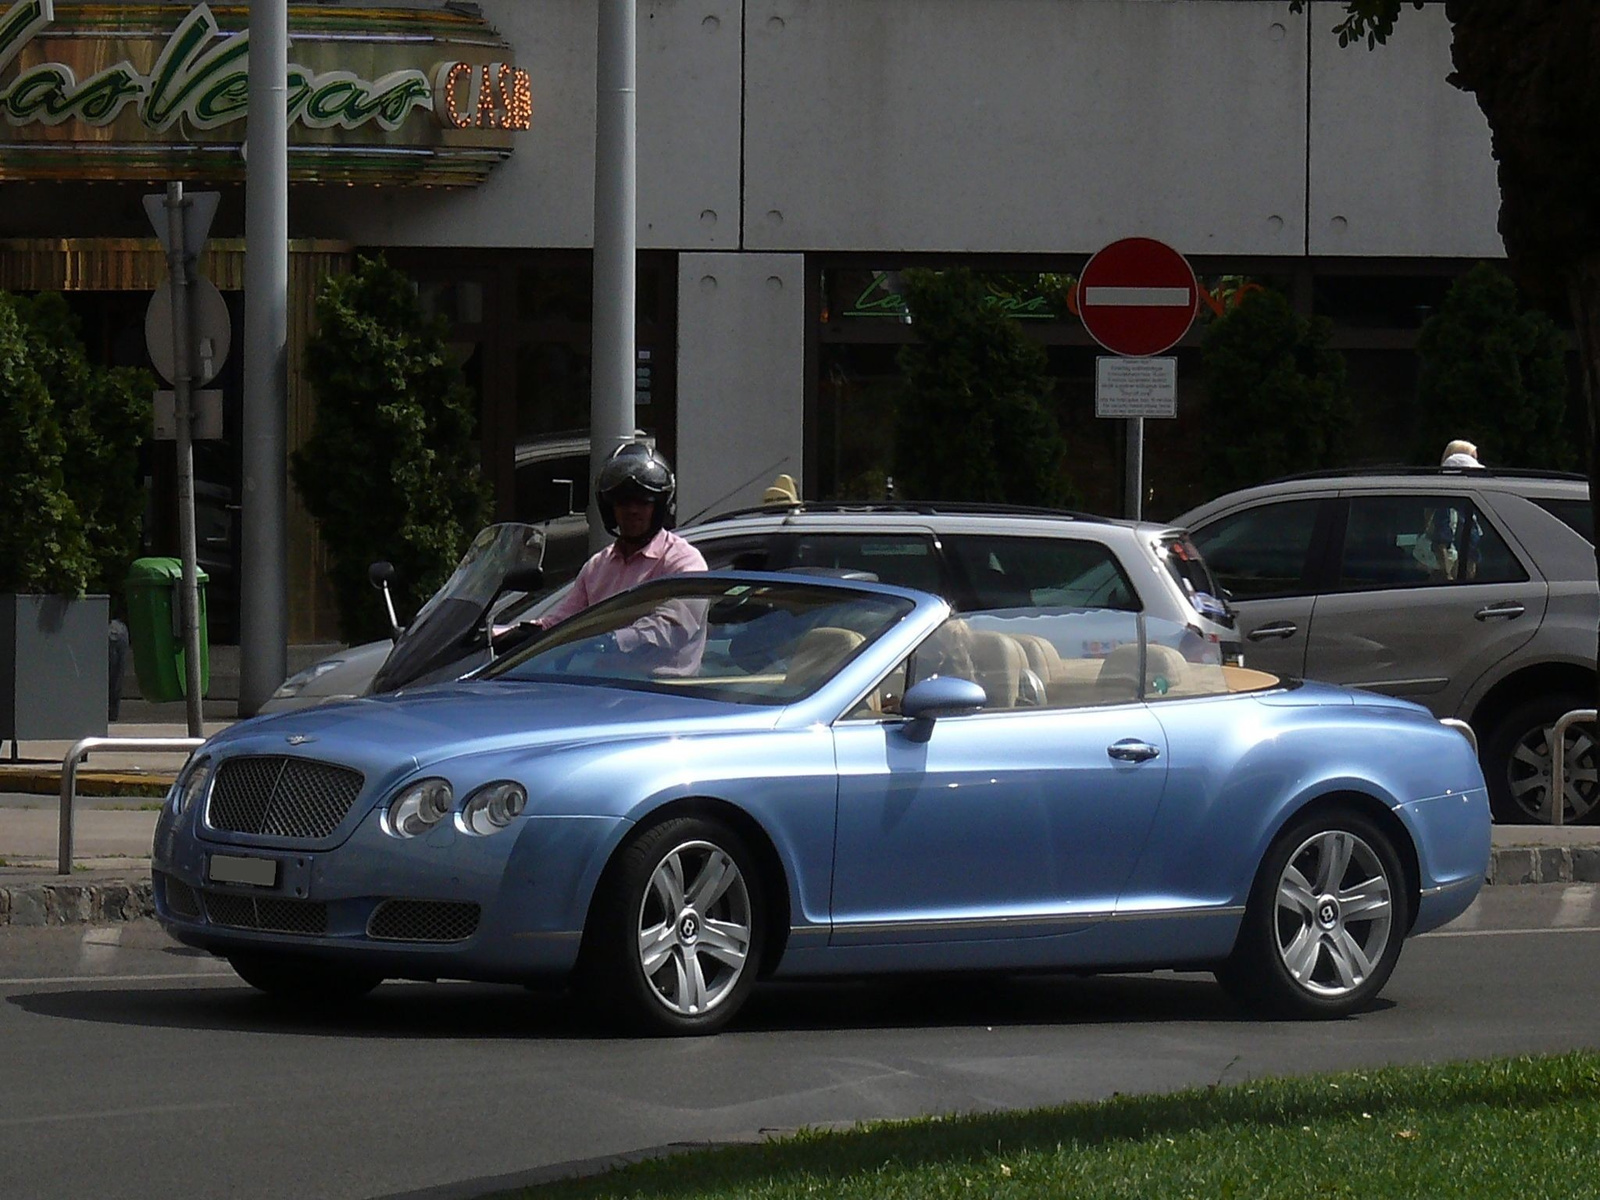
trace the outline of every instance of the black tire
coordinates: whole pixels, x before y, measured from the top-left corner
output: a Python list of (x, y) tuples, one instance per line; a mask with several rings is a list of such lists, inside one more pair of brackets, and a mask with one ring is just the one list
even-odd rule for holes
[(229, 956), (228, 961), (234, 970), (247, 984), (276, 999), (297, 1004), (347, 1004), (368, 994), (384, 980), (380, 974), (331, 965), (314, 959), (289, 955), (241, 952)]
[[(1594, 707), (1594, 697), (1559, 693), (1523, 701), (1504, 714), (1487, 733), (1481, 756), (1495, 822), (1505, 824), (1551, 824), (1551, 813), (1548, 802), (1551, 764), (1549, 734), (1557, 720), (1570, 710)], [(1563, 811), (1565, 824), (1591, 823), (1600, 818), (1600, 788), (1596, 773), (1600, 763), (1592, 728), (1576, 725), (1568, 730), (1565, 768), (1568, 779)]]
[[(719, 1031), (736, 1015), (755, 983), (764, 944), (765, 901), (754, 857), (735, 832), (720, 822), (696, 817), (673, 818), (645, 830), (623, 847), (606, 871), (590, 911), (579, 962), (578, 984), (597, 1013), (633, 1031), (659, 1036), (705, 1035)], [(650, 970), (641, 936), (650, 928), (660, 929), (654, 969)], [(734, 876), (721, 886), (710, 886), (712, 903), (694, 902), (696, 883), (717, 884), (731, 867)], [(683, 903), (672, 906), (669, 896), (674, 859)]]
[[(1397, 961), (1410, 920), (1410, 899), (1402, 863), (1389, 835), (1365, 815), (1342, 806), (1311, 813), (1290, 823), (1270, 845), (1257, 874), (1233, 953), (1215, 972), (1219, 982), (1240, 1004), (1268, 1015), (1300, 1019), (1328, 1019), (1347, 1015), (1368, 1005), (1385, 985)], [(1308, 887), (1304, 911), (1279, 897), (1292, 863)], [(1347, 919), (1345, 908), (1358, 898), (1387, 895), (1387, 908), (1375, 908), (1373, 918)], [(1341, 838), (1349, 848), (1345, 869), (1336, 880), (1326, 877), (1338, 860), (1327, 855)]]

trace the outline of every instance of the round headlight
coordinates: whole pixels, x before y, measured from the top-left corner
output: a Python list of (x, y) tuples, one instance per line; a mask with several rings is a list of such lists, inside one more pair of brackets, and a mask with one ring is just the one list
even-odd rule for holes
[(467, 832), (478, 835), (489, 835), (505, 827), (524, 810), (527, 798), (525, 789), (519, 784), (511, 781), (500, 781), (486, 785), (472, 793), (464, 804), (462, 812), (462, 828)]
[(453, 794), (449, 784), (445, 779), (432, 778), (420, 781), (405, 789), (392, 803), (389, 810), (388, 831), (396, 837), (413, 837), (426, 833), (449, 813), (453, 802)]
[(181, 815), (192, 803), (203, 796), (210, 782), (213, 773), (211, 760), (203, 758), (190, 765), (188, 770), (175, 784), (171, 793), (171, 801), (174, 814)]

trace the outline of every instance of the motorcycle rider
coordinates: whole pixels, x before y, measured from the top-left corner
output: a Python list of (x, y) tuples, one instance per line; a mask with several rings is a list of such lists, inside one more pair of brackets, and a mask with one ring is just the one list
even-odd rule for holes
[[(675, 517), (675, 477), (665, 458), (645, 442), (631, 442), (620, 445), (603, 466), (596, 484), (596, 499), (605, 528), (616, 537), (613, 543), (594, 554), (581, 568), (570, 591), (548, 611), (516, 627), (505, 641), (519, 641), (532, 631), (552, 628), (584, 609), (639, 584), (666, 575), (708, 570), (701, 552), (671, 530)], [(690, 615), (664, 611), (616, 632), (617, 649), (627, 654), (646, 644), (660, 651), (682, 650), (686, 638), (703, 637), (703, 626)], [(680, 617), (687, 617), (695, 628), (686, 628)], [(502, 636), (496, 636), (497, 649), (501, 648)]]

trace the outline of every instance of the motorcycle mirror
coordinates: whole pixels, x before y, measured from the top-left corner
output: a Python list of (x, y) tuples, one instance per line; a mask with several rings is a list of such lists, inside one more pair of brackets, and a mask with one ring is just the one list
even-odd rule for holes
[(368, 574), (369, 582), (374, 588), (380, 590), (393, 581), (396, 573), (393, 564), (387, 561), (377, 561), (370, 565)]
[(500, 591), (514, 591), (531, 592), (537, 590), (543, 581), (542, 568), (537, 566), (526, 566), (512, 569), (505, 576)]

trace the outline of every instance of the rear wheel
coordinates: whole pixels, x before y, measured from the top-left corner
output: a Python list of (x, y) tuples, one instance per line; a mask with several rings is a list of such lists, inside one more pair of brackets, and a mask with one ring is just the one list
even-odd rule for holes
[(371, 992), (384, 978), (379, 974), (340, 967), (304, 957), (255, 953), (240, 953), (229, 956), (228, 961), (235, 971), (247, 984), (275, 998), (296, 1003), (337, 1003), (355, 1000)]
[[(1553, 824), (1551, 732), (1557, 720), (1570, 710), (1594, 707), (1594, 698), (1560, 693), (1525, 701), (1507, 712), (1487, 734), (1482, 757), (1494, 818), (1501, 824)], [(1600, 817), (1600, 760), (1592, 727), (1574, 724), (1565, 735), (1565, 782), (1562, 800), (1563, 824), (1589, 823)]]
[(763, 899), (753, 857), (735, 833), (718, 821), (679, 817), (647, 830), (622, 851), (597, 896), (586, 931), (579, 978), (594, 1005), (631, 1027), (646, 1033), (673, 1035), (713, 1033), (731, 1021), (754, 985), (763, 946)]
[(1282, 1017), (1323, 1018), (1347, 1015), (1370, 1002), (1385, 985), (1397, 961), (1409, 921), (1403, 869), (1389, 836), (1367, 817), (1353, 810), (1336, 809), (1313, 814), (1290, 825), (1271, 845), (1258, 872), (1234, 952), (1216, 975), (1225, 988), (1245, 1005)]

